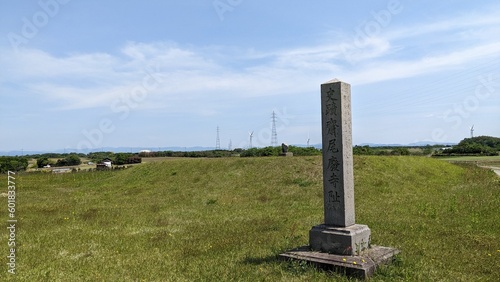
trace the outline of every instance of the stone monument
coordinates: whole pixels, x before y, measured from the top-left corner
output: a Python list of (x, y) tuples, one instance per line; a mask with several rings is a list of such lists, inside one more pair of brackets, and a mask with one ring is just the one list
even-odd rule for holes
[(366, 277), (372, 274), (378, 264), (390, 261), (399, 251), (394, 249), (370, 245), (371, 232), (367, 225), (355, 224), (353, 161), (352, 146), (351, 101), (350, 84), (334, 79), (321, 85), (322, 146), (323, 164), (324, 223), (313, 227), (309, 233), (309, 246), (305, 246), (280, 255), (283, 258), (304, 260), (324, 266), (332, 266), (333, 268), (347, 270), (346, 273)]
[(355, 224), (354, 189), (352, 145), (351, 104), (350, 84), (333, 80), (321, 85), (322, 123), (323, 184), (324, 200), (324, 224), (313, 227), (310, 231), (309, 243), (313, 250), (343, 255), (359, 254), (370, 245), (370, 229), (365, 225)]
[(281, 151), (280, 156), (284, 156), (289, 157), (293, 156), (293, 153), (288, 151), (289, 146), (287, 145), (289, 144), (283, 143), (281, 145), (282, 149), (282, 153)]

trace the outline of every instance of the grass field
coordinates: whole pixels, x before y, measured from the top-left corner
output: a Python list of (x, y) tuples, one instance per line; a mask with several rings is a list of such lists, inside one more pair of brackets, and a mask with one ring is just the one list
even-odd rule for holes
[(492, 163), (500, 163), (500, 156), (459, 156), (455, 157), (448, 157), (438, 158), (438, 159), (447, 161), (462, 162), (471, 162)]
[(438, 158), (441, 160), (447, 161), (451, 163), (460, 164), (473, 164), (483, 168), (490, 169), (494, 170), (500, 177), (500, 156), (465, 156), (463, 157), (456, 157)]
[[(62, 168), (67, 168), (81, 170), (91, 170), (96, 168), (96, 164), (87, 164), (92, 160), (85, 158), (81, 158), (81, 164), (73, 166), (65, 166)], [(37, 168), (36, 163), (36, 159), (30, 159), (28, 169), (29, 172), (34, 172), (38, 171), (51, 172), (55, 168), (60, 168), (54, 166), (51, 168)], [(180, 158), (168, 157), (143, 157), (142, 160), (142, 164), (154, 162), (162, 162), (166, 160), (172, 160)], [(59, 158), (51, 158), (50, 161), (56, 163)], [(139, 165), (141, 164), (126, 164), (127, 167)]]
[[(46, 173), (16, 175), (18, 219), (16, 276), (8, 274), (6, 263), (0, 273), (0, 281), (158, 281), (349, 281), (341, 275), (320, 271), (303, 264), (277, 261), (276, 256), (281, 252), (307, 243), (309, 228), (322, 222), (322, 174), (320, 157), (268, 158), (174, 159), (148, 163), (119, 171), (85, 172), (58, 175)], [(470, 165), (457, 165), (425, 157), (393, 157), (355, 156), (356, 222), (371, 227), (373, 244), (399, 248), (401, 252), (394, 264), (379, 270), (371, 281), (500, 281), (500, 179), (493, 172)], [(0, 251), (8, 255), (7, 232), (4, 228), (0, 241)], [(4, 208), (0, 208), (0, 218), (7, 220), (7, 201), (4, 197)], [(7, 191), (7, 176), (1, 175), (0, 180), (3, 190)]]

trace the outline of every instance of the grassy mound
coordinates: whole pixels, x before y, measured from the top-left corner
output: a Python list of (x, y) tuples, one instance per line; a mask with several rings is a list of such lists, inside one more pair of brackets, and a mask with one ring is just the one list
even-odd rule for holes
[[(305, 265), (278, 261), (275, 256), (285, 250), (307, 244), (309, 228), (322, 222), (323, 210), (321, 157), (314, 157), (270, 158), (175, 159), (141, 165), (124, 171), (78, 173), (62, 175), (42, 174), (17, 175), (18, 257), (15, 277), (4, 272), (0, 274), (0, 280), (15, 278), (20, 281), (222, 281), (231, 280), (254, 281), (324, 281), (332, 279), (347, 281), (345, 277), (315, 270)], [(384, 267), (373, 277), (373, 281), (409, 280), (424, 281), (493, 281), (500, 278), (500, 179), (491, 172), (471, 166), (459, 166), (423, 157), (370, 157), (355, 157), (356, 222), (371, 227), (373, 244), (396, 247), (402, 251), (395, 265)], [(0, 245), (7, 256), (7, 239), (5, 235), (0, 239)], [(7, 219), (6, 207), (0, 210), (0, 217)], [(0, 176), (0, 183), (7, 183), (6, 176)]]

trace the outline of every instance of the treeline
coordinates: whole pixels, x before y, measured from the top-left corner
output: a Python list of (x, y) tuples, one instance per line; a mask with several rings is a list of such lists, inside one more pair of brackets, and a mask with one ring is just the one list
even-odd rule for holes
[[(70, 154), (51, 153), (11, 157), (9, 156), (0, 156), (0, 173), (5, 173), (8, 171), (19, 171), (28, 169), (28, 159), (36, 159), (37, 163), (37, 167), (41, 168), (48, 165), (53, 166), (72, 166), (81, 165), (81, 158), (86, 158), (95, 163), (99, 163), (105, 159), (109, 159), (116, 165), (120, 165), (141, 163), (143, 157), (176, 157), (199, 158), (213, 158), (237, 156), (246, 157), (254, 157), (279, 156), (282, 152), (281, 146), (271, 147), (243, 149), (240, 148), (231, 150), (185, 151), (166, 151), (131, 153), (95, 152), (86, 154), (80, 153), (68, 153)], [(385, 147), (353, 146), (353, 155), (429, 155), (438, 156), (471, 155), (498, 155), (500, 150), (500, 138), (485, 136), (464, 139), (457, 145), (443, 150), (444, 145), (423, 146), (409, 147)], [(292, 153), (296, 156), (304, 156), (321, 155), (321, 150), (311, 147), (307, 147), (289, 146), (288, 151)], [(52, 160), (57, 158), (57, 162)]]
[(127, 153), (117, 153), (114, 155), (113, 164), (117, 165), (134, 164), (140, 163), (142, 162), (142, 158), (137, 154)]
[(83, 158), (87, 157), (87, 154), (81, 153), (69, 152), (71, 153), (49, 153), (39, 154), (25, 155), (24, 157), (31, 159), (45, 158), (52, 159), (63, 159), (69, 156), (70, 155), (75, 155), (81, 158)]
[(87, 158), (91, 160), (92, 162), (97, 163), (101, 162), (106, 159), (107, 159), (111, 160), (113, 164), (117, 165), (132, 164), (140, 163), (142, 162), (142, 158), (136, 153), (123, 153), (103, 152), (95, 152), (87, 154)]
[(224, 150), (220, 150), (198, 151), (167, 151), (147, 152), (143, 152), (139, 153), (139, 157), (172, 157), (203, 158), (210, 158), (225, 157), (229, 157), (235, 154), (238, 154), (239, 149), (236, 149), (232, 151)]
[(437, 153), (433, 155), (437, 157), (442, 156), (495, 156), (499, 154), (500, 148), (500, 138), (487, 136), (477, 136), (479, 137), (466, 138), (458, 143), (459, 144), (451, 148), (447, 149), (437, 152)]
[[(138, 156), (145, 157), (176, 157), (199, 158), (213, 158), (237, 156), (244, 157), (253, 157), (274, 156), (278, 156), (282, 151), (281, 146), (274, 147), (268, 146), (270, 147), (244, 149), (238, 148), (230, 151), (228, 150), (218, 150), (196, 151), (170, 151), (148, 152), (141, 152)], [(321, 151), (312, 147), (305, 147), (289, 146), (288, 151), (292, 153), (297, 156), (306, 156), (317, 155), (321, 154)]]
[[(77, 154), (73, 153), (67, 154), (48, 154), (38, 155), (32, 156), (36, 159), (37, 167), (41, 168), (49, 166), (53, 167), (70, 166), (76, 166), (81, 164), (81, 158), (89, 158), (92, 162), (97, 163), (101, 162), (106, 159), (110, 159), (115, 165), (119, 165), (141, 163), (142, 159), (138, 154), (128, 153), (99, 152), (93, 153), (85, 154)], [(50, 160), (55, 157), (61, 157), (56, 161)]]
[(61, 167), (62, 166), (73, 166), (80, 165), (81, 161), (80, 157), (76, 154), (70, 154), (61, 159), (59, 159), (55, 162), (51, 161), (48, 157), (44, 156), (43, 156), (36, 158), (37, 168), (42, 168), (50, 165), (51, 166)]
[(436, 145), (432, 146), (428, 145), (427, 146), (407, 147), (394, 147), (386, 146), (380, 147), (360, 146), (357, 145), (353, 147), (353, 154), (356, 155), (416, 155), (414, 156), (430, 155), (438, 148), (442, 147), (444, 145)]
[(24, 157), (18, 157), (0, 156), (0, 173), (6, 173), (9, 171), (13, 171), (15, 172), (25, 170), (28, 166), (28, 158)]
[[(244, 150), (240, 153), (240, 157), (256, 157), (275, 156), (279, 156), (282, 152), (282, 146), (274, 147), (268, 146), (270, 147), (258, 148), (252, 148)], [(294, 156), (307, 156), (320, 155), (322, 151), (312, 147), (302, 147), (294, 146), (290, 145), (288, 148), (288, 152), (292, 152)]]

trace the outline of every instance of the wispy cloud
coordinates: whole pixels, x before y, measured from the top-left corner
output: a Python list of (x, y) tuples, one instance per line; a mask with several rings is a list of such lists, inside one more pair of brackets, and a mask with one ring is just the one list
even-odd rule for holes
[(366, 65), (366, 68), (350, 72), (346, 75), (352, 83), (362, 84), (366, 84), (396, 79), (420, 76), (418, 75), (437, 73), (470, 64), (475, 64), (482, 60), (497, 58), (500, 56), (500, 42), (498, 42), (474, 47), (437, 56), (417, 58), (413, 60), (395, 61), (392, 60), (372, 62)]
[[(154, 66), (156, 74), (161, 77), (162, 84), (149, 94), (148, 101), (142, 106), (156, 108), (163, 102), (173, 108), (180, 108), (183, 100), (208, 101), (218, 99), (273, 96), (315, 90), (318, 83), (335, 76), (355, 84), (367, 84), (439, 72), (498, 57), (500, 53), (500, 42), (497, 37), (499, 18), (493, 13), (480, 18), (473, 16), (451, 18), (422, 25), (393, 28), (382, 36), (365, 38), (362, 46), (355, 46), (349, 41), (333, 41), (311, 46), (270, 51), (243, 50), (235, 57), (238, 52), (228, 47), (181, 46), (171, 42), (144, 43), (138, 42), (127, 42), (117, 54), (96, 53), (55, 56), (40, 50), (28, 49), (16, 53), (5, 50), (0, 58), (2, 67), (0, 82), (25, 83), (30, 90), (50, 101), (56, 107), (66, 110), (84, 108), (107, 107), (117, 99), (121, 99), (142, 80), (148, 67)], [(423, 56), (411, 51), (412, 46), (405, 46), (405, 39), (418, 37), (424, 40), (451, 31), (455, 34), (462, 34), (452, 39), (465, 44), (452, 44), (430, 55)], [(238, 68), (231, 65), (231, 60), (240, 61)], [(474, 28), (481, 28), (469, 36), (465, 36)], [(352, 61), (346, 61), (346, 53), (350, 54)]]
[[(497, 27), (500, 23), (500, 18), (497, 16), (500, 9), (500, 6), (496, 5), (497, 6), (490, 7), (487, 11), (475, 12), (472, 11), (464, 15), (460, 15), (453, 17), (449, 17), (444, 19), (440, 19), (432, 22), (422, 23), (416, 23), (413, 25), (400, 27), (390, 30), (386, 33), (386, 37), (390, 40), (399, 40), (407, 38), (425, 37), (427, 35), (444, 34), (442, 33), (457, 35), (455, 34), (480, 28), (482, 29), (490, 27)], [(469, 33), (470, 37), (460, 39), (470, 40), (475, 38), (476, 33)], [(494, 33), (490, 33), (493, 38), (490, 39), (495, 39)]]

